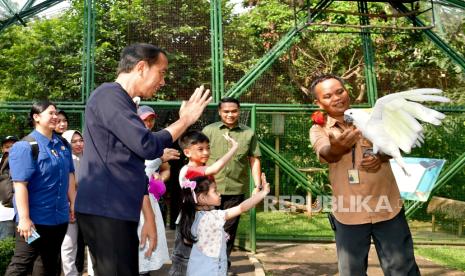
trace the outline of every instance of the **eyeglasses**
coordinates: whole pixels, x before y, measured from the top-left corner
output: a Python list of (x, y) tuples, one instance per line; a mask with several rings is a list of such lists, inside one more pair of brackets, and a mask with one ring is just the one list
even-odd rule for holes
[(74, 144), (80, 142), (78, 143), (83, 143), (84, 141), (82, 138), (81, 139), (73, 140), (71, 140), (71, 143)]

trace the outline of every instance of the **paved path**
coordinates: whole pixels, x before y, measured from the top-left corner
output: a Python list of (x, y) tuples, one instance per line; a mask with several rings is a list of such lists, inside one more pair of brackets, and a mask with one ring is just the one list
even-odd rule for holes
[[(232, 274), (242, 276), (265, 276), (284, 276), (313, 275), (338, 275), (337, 264), (336, 249), (334, 243), (295, 243), (269, 242), (261, 242), (257, 244), (257, 252), (254, 256), (245, 251), (234, 250), (232, 254)], [(465, 276), (464, 272), (446, 268), (421, 257), (417, 256), (416, 259), (423, 276)], [(383, 276), (374, 247), (370, 250), (368, 276)], [(158, 271), (151, 273), (152, 276), (158, 275), (163, 276), (168, 275), (168, 272), (170, 264), (166, 264)], [(174, 231), (167, 229), (168, 247), (172, 250), (174, 243)], [(253, 264), (253, 260), (261, 262)]]
[[(338, 275), (336, 251), (335, 244), (307, 243), (260, 243), (257, 247), (257, 252), (255, 256), (263, 265), (267, 275), (279, 276), (280, 275), (286, 276), (309, 275)], [(416, 256), (416, 259), (422, 275), (440, 276), (465, 276), (465, 273), (440, 266), (424, 258)], [(383, 276), (374, 247), (370, 250), (368, 276)]]
[[(234, 250), (231, 257), (232, 265), (231, 271), (232, 271), (234, 275), (247, 276), (255, 276), (255, 268), (253, 264), (249, 260), (247, 251)], [(167, 228), (167, 239), (169, 248), (171, 253), (174, 246), (174, 231)], [(163, 276), (168, 275), (170, 264), (167, 264), (162, 267), (162, 269), (152, 273), (149, 275), (158, 276)]]

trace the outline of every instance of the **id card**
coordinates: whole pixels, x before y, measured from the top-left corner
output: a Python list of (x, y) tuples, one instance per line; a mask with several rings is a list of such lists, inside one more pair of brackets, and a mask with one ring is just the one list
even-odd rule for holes
[(32, 235), (28, 238), (26, 240), (27, 243), (30, 244), (37, 239), (41, 237), (40, 236), (33, 227), (32, 230)]
[(349, 184), (358, 184), (360, 183), (359, 178), (359, 171), (356, 169), (349, 169), (348, 172), (348, 176)]

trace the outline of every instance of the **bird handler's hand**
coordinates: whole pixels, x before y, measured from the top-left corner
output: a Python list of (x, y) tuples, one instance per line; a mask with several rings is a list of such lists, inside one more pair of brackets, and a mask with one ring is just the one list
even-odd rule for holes
[(351, 127), (346, 129), (337, 137), (334, 136), (333, 133), (329, 133), (329, 139), (331, 146), (331, 152), (336, 155), (340, 155), (344, 154), (351, 149), (360, 138), (361, 134), (359, 130), (356, 129)]
[(382, 160), (377, 154), (367, 154), (363, 156), (359, 168), (368, 172), (377, 172), (380, 168), (383, 161)]

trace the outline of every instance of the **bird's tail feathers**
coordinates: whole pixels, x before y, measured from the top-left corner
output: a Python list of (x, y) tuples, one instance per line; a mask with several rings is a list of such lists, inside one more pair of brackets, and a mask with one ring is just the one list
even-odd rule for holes
[(396, 162), (402, 169), (405, 175), (409, 176), (411, 175), (407, 169), (407, 165), (406, 164), (401, 156), (395, 158), (394, 159)]

